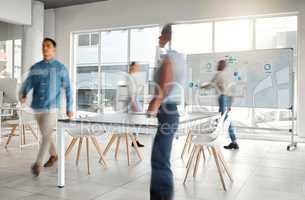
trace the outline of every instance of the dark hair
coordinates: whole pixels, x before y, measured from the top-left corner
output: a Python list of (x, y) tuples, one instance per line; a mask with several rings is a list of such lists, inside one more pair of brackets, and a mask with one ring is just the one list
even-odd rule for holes
[(52, 43), (52, 44), (56, 49), (56, 43), (54, 39), (47, 37), (43, 39), (43, 43), (48, 41)]
[(131, 67), (137, 64), (137, 62), (133, 61), (132, 61), (129, 66), (130, 67)]
[(162, 35), (166, 35), (169, 39), (170, 41), (172, 38), (172, 25), (173, 24), (169, 23), (165, 25), (164, 25), (161, 32)]
[(225, 69), (227, 64), (226, 60), (220, 60), (219, 59), (218, 64), (217, 70), (220, 71), (224, 70)]

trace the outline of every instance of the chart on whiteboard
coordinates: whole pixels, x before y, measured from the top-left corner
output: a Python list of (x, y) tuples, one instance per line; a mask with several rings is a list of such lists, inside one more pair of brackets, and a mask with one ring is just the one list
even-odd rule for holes
[(212, 88), (208, 90), (200, 90), (199, 86), (211, 81), (214, 76), (217, 72), (217, 64), (219, 60), (226, 60), (228, 77), (230, 77), (232, 85), (230, 88), (231, 93), (234, 98), (233, 106), (242, 107), (271, 108), (289, 108), (292, 104), (293, 99), (292, 97), (293, 93), (292, 89), (293, 79), (293, 49), (273, 49), (271, 50), (263, 50), (236, 52), (224, 53), (188, 55), (187, 60), (189, 75), (189, 89), (193, 91), (192, 94), (193, 104), (196, 103), (206, 106), (217, 106), (217, 94), (216, 90)]

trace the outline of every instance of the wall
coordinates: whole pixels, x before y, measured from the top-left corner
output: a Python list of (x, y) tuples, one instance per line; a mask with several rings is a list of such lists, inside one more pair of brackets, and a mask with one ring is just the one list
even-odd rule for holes
[(1, 0), (0, 3), (0, 21), (5, 22), (17, 24), (27, 24), (27, 25), (31, 24), (31, 14), (32, 0)]
[(53, 9), (47, 9), (46, 11), (45, 9), (44, 18), (44, 37), (51, 37), (51, 38), (55, 39), (55, 10)]
[[(126, 26), (152, 24), (163, 24), (167, 22), (171, 22), (189, 20), (194, 20), (232, 17), (256, 15), (280, 13), (293, 12), (299, 11), (299, 51), (298, 88), (299, 92), (298, 99), (298, 121), (305, 121), (305, 86), (305, 56), (305, 0), (165, 0), (110, 0), (110, 1), (60, 8), (55, 10), (55, 25), (56, 37), (58, 44), (58, 58), (68, 66), (70, 63), (70, 33), (73, 31)], [(298, 123), (298, 134), (305, 137), (305, 123)]]

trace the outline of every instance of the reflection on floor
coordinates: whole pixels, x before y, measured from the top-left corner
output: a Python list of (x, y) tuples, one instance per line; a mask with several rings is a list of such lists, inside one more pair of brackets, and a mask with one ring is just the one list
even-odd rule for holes
[[(66, 165), (67, 185), (62, 189), (56, 188), (56, 167), (45, 170), (37, 180), (31, 177), (29, 168), (36, 155), (37, 148), (29, 147), (20, 152), (17, 143), (11, 145), (7, 152), (3, 147), (4, 139), (0, 146), (0, 199), (9, 200), (49, 200), (53, 199), (60, 200), (64, 199), (79, 200), (149, 200), (149, 192), (150, 166), (149, 161), (150, 155), (151, 137), (144, 136), (140, 140), (147, 145), (144, 149), (145, 161), (137, 164), (135, 151), (132, 153), (133, 163), (132, 167), (127, 167), (126, 155), (122, 147), (118, 162), (114, 158), (112, 150), (107, 157), (109, 165), (107, 169), (103, 169), (98, 163), (98, 156), (95, 150), (91, 149), (91, 162), (92, 176), (87, 176), (85, 155), (81, 156), (80, 166), (75, 167), (75, 151), (71, 156)], [(286, 152), (286, 143), (244, 140), (240, 141), (240, 150), (236, 152), (223, 150), (224, 156), (229, 163), (236, 181), (229, 187), (228, 192), (224, 192), (221, 187), (215, 165), (211, 158), (204, 166), (201, 162), (196, 180), (190, 177), (184, 187), (182, 183), (186, 171), (185, 162), (179, 158), (183, 144), (184, 137), (180, 137), (179, 140), (175, 140), (173, 155), (173, 168), (175, 176), (175, 200), (258, 200), (269, 200), (273, 199), (280, 200), (304, 200), (305, 194), (305, 145), (299, 144), (299, 148), (292, 152)]]

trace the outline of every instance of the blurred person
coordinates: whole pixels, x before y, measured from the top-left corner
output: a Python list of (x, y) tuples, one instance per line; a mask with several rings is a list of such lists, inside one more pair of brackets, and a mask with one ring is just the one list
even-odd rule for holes
[(20, 99), (21, 103), (25, 103), (28, 93), (33, 90), (31, 106), (35, 113), (35, 117), (39, 127), (42, 139), (37, 157), (35, 162), (32, 166), (31, 171), (34, 176), (39, 176), (42, 168), (42, 164), (45, 155), (49, 150), (50, 158), (43, 166), (46, 167), (51, 167), (58, 159), (52, 136), (57, 124), (57, 111), (60, 107), (61, 99), (61, 89), (64, 88), (66, 97), (66, 114), (70, 119), (73, 115), (72, 108), (72, 95), (69, 76), (68, 72), (65, 66), (57, 60), (55, 59), (56, 43), (52, 38), (44, 38), (42, 45), (42, 50), (43, 60), (33, 65), (30, 69), (29, 73), (20, 90)]
[[(210, 83), (202, 86), (201, 88), (203, 89), (207, 89), (211, 87), (215, 87), (219, 95), (218, 100), (219, 108), (219, 112), (222, 114), (227, 111), (227, 113), (231, 111), (232, 101), (232, 96), (230, 90), (232, 83), (230, 76), (226, 71), (227, 64), (225, 60), (221, 60), (218, 62), (217, 71), (218, 71)], [(239, 146), (236, 140), (237, 140), (235, 130), (231, 122), (228, 130), (231, 141), (232, 142), (228, 145), (223, 147), (226, 149), (231, 149), (235, 150), (239, 149)]]
[(154, 79), (156, 86), (156, 92), (155, 96), (150, 103), (147, 112), (149, 116), (156, 116), (158, 120), (158, 128), (153, 143), (151, 158), (151, 165), (152, 169), (151, 173), (150, 194), (150, 200), (172, 200), (174, 197), (174, 187), (173, 174), (171, 170), (170, 158), (171, 159), (172, 144), (179, 122), (179, 115), (177, 105), (181, 104), (184, 97), (184, 90), (186, 83), (187, 71), (185, 58), (177, 52), (173, 50), (164, 50), (165, 46), (171, 41), (172, 35), (172, 28), (170, 24), (163, 27), (159, 40), (159, 46), (164, 52), (158, 60), (158, 64)]
[[(131, 62), (131, 64), (129, 65), (127, 85), (128, 89), (128, 95), (129, 101), (128, 110), (134, 112), (142, 112), (143, 110), (143, 103), (140, 101), (143, 101), (143, 92), (144, 86), (139, 79), (138, 73), (140, 68), (140, 66), (139, 64), (135, 62)], [(137, 134), (134, 134), (136, 138), (136, 142), (138, 147), (144, 147), (144, 145), (139, 142)], [(134, 146), (133, 142), (132, 145), (133, 146)]]

